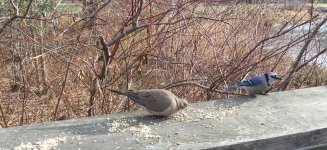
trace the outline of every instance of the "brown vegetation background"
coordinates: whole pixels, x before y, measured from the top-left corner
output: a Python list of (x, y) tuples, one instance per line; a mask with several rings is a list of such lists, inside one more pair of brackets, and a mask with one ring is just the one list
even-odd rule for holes
[(24, 1), (8, 0), (2, 0), (0, 6), (0, 53), (0, 127), (7, 127), (37, 123), (54, 120), (108, 114), (139, 109), (140, 107), (127, 99), (107, 91), (106, 87), (122, 90), (133, 90), (155, 88), (167, 88), (180, 97), (186, 98), (190, 102), (226, 98), (236, 94), (228, 94), (223, 90), (229, 85), (237, 83), (247, 77), (270, 71), (276, 72), (283, 77), (282, 81), (274, 85), (272, 91), (284, 90), (323, 85), (327, 84), (326, 41), (326, 14), (315, 11), (315, 3), (298, 1), (298, 3), (254, 1), (234, 1), (164, 0), (77, 0), (73, 1), (51, 0), (28, 0)]

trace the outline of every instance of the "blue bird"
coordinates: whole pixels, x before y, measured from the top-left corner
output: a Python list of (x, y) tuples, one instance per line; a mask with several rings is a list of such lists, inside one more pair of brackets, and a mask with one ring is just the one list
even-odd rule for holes
[(245, 89), (249, 94), (250, 95), (261, 94), (266, 95), (269, 89), (272, 85), (274, 81), (279, 80), (283, 80), (279, 77), (278, 77), (276, 73), (272, 72), (267, 72), (261, 75), (255, 76), (247, 80), (242, 81), (240, 84), (229, 86), (228, 90), (230, 90), (238, 88)]

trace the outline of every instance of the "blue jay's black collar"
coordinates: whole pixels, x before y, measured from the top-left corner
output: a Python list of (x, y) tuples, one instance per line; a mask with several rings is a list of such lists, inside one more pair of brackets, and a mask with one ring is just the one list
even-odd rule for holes
[(267, 85), (270, 86), (272, 85), (270, 84), (269, 83), (269, 79), (268, 74), (265, 73), (264, 75), (265, 75)]

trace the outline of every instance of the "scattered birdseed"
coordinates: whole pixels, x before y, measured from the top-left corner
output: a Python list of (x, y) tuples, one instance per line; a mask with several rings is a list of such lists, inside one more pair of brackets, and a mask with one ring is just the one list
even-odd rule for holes
[(156, 134), (152, 133), (152, 129), (148, 126), (143, 124), (139, 124), (141, 125), (131, 127), (126, 129), (126, 130), (133, 131), (134, 131), (133, 134), (138, 137), (143, 139), (154, 138), (158, 139), (162, 137)]
[(215, 107), (217, 106), (209, 107), (209, 106), (204, 109), (200, 108), (195, 108), (189, 107), (185, 109), (180, 111), (173, 115), (173, 118), (182, 122), (196, 122), (207, 119), (218, 119), (220, 120), (235, 113), (235, 110), (239, 107), (231, 107), (227, 108), (223, 107)]
[(129, 124), (124, 120), (115, 120), (111, 123), (107, 123), (108, 126), (112, 126), (107, 130), (111, 133), (118, 132), (122, 132), (126, 129), (123, 129), (129, 126)]
[[(125, 119), (127, 118), (119, 119), (114, 119), (108, 118), (106, 123), (108, 127), (109, 126), (108, 130), (108, 134), (112, 133), (116, 133), (131, 132), (134, 138), (131, 138), (139, 143), (144, 143), (148, 139), (160, 139), (163, 137), (152, 131), (158, 131), (158, 126), (160, 126), (160, 123), (150, 122), (152, 126), (148, 126), (141, 123), (139, 125), (135, 125), (136, 119)], [(238, 107), (229, 107), (227, 108), (221, 105), (222, 106), (209, 106), (202, 108), (198, 108), (188, 107), (176, 113), (171, 116), (171, 120), (164, 121), (163, 123), (169, 124), (175, 122), (175, 120), (186, 123), (189, 122), (197, 122), (208, 119), (218, 119), (220, 120), (235, 113)], [(217, 125), (213, 123), (209, 124), (203, 124), (202, 126), (205, 128), (213, 128)], [(180, 133), (179, 132), (175, 132), (175, 135)], [(192, 136), (195, 137), (195, 135)]]
[(36, 142), (32, 144), (33, 143), (28, 142), (26, 143), (22, 143), (18, 146), (13, 149), (16, 150), (21, 150), (32, 149), (43, 150), (56, 149), (56, 147), (59, 143), (60, 142), (66, 142), (66, 137), (54, 137), (56, 138), (51, 138), (43, 140), (36, 141)]

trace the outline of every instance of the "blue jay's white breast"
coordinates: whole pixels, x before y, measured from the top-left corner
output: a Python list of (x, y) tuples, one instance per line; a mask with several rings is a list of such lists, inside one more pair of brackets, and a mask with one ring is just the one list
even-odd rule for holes
[(263, 93), (261, 94), (267, 93), (265, 92), (269, 89), (269, 85), (268, 87), (267, 82), (263, 82), (255, 86), (250, 86), (242, 87), (242, 88), (247, 90), (249, 93), (250, 94), (258, 94)]

